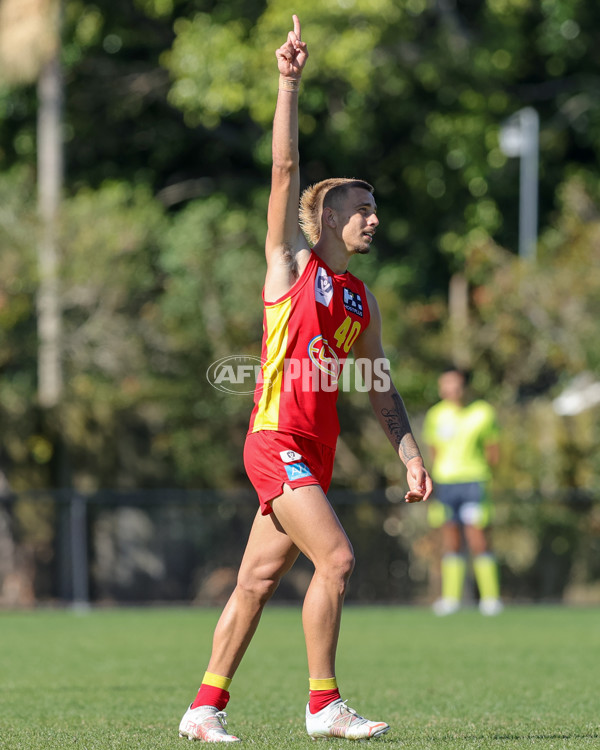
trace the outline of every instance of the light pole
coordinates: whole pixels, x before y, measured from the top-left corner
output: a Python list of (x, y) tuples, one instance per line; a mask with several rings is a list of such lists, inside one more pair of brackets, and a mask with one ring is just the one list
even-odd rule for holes
[(539, 133), (539, 117), (537, 111), (531, 107), (527, 107), (518, 111), (513, 115), (500, 127), (500, 147), (504, 154), (510, 157), (520, 157), (519, 228), (519, 254), (521, 258), (535, 260), (537, 240)]

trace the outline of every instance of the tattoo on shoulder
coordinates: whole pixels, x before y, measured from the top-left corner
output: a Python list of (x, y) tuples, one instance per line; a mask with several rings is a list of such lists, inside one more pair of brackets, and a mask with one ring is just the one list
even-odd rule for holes
[(402, 399), (398, 393), (393, 393), (392, 398), (395, 407), (392, 409), (383, 408), (381, 412), (389, 433), (398, 451), (401, 458), (405, 464), (413, 458), (420, 457), (421, 454), (411, 431), (408, 416)]

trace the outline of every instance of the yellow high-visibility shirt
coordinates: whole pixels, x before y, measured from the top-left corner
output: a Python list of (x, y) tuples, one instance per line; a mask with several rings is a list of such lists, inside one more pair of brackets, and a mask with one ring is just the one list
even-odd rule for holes
[(431, 472), (433, 480), (443, 484), (486, 481), (491, 478), (491, 471), (486, 456), (486, 446), (497, 443), (499, 432), (495, 410), (487, 401), (479, 400), (462, 407), (444, 399), (431, 408), (426, 415), (423, 430), (424, 441), (435, 449), (435, 457)]

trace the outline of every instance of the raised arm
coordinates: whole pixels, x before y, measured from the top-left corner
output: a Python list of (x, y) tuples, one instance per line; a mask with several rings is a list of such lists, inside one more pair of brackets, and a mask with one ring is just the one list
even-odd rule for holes
[[(374, 411), (385, 433), (407, 469), (407, 479), (409, 490), (404, 497), (407, 502), (416, 502), (428, 499), (432, 491), (432, 481), (424, 465), (420, 450), (412, 433), (407, 413), (403, 401), (391, 379), (381, 340), (381, 317), (375, 297), (367, 289), (367, 296), (371, 317), (369, 325), (356, 342), (353, 348), (355, 358), (370, 360), (372, 377), (369, 397)], [(384, 373), (384, 375), (376, 378), (374, 373)]]
[[(293, 15), (294, 30), (289, 32), (287, 40), (276, 52), (279, 74), (279, 90), (273, 125), (272, 148), (273, 161), (271, 191), (268, 210), (268, 229), (266, 242), (267, 274), (265, 284), (265, 298), (271, 302), (286, 293), (296, 280), (301, 270), (298, 264), (308, 260), (309, 248), (298, 224), (299, 192), (300, 186), (298, 140), (298, 95), (302, 71), (308, 57), (307, 44), (301, 41), (301, 28), (299, 18)], [(305, 258), (297, 258), (304, 251)]]

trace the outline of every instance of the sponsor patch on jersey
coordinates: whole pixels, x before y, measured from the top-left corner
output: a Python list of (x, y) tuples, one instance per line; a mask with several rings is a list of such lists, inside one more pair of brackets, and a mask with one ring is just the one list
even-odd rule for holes
[(310, 469), (303, 463), (299, 461), (299, 463), (290, 464), (285, 466), (286, 472), (289, 480), (291, 481), (299, 479), (306, 477), (312, 476)]
[(308, 343), (308, 353), (311, 360), (320, 370), (330, 376), (333, 383), (336, 383), (340, 373), (341, 367), (337, 354), (322, 335), (317, 335)]
[(280, 457), (284, 463), (289, 463), (302, 460), (302, 456), (298, 453), (292, 450), (285, 450), (280, 452)]
[(438, 436), (443, 440), (448, 441), (452, 440), (457, 434), (457, 428), (454, 419), (450, 421), (442, 422), (438, 427), (437, 432)]
[(316, 301), (328, 307), (333, 295), (333, 286), (331, 278), (326, 272), (323, 267), (319, 267), (315, 279), (315, 295)]
[(360, 317), (363, 317), (363, 305), (361, 295), (347, 288), (343, 288), (343, 296), (344, 306), (346, 310)]

